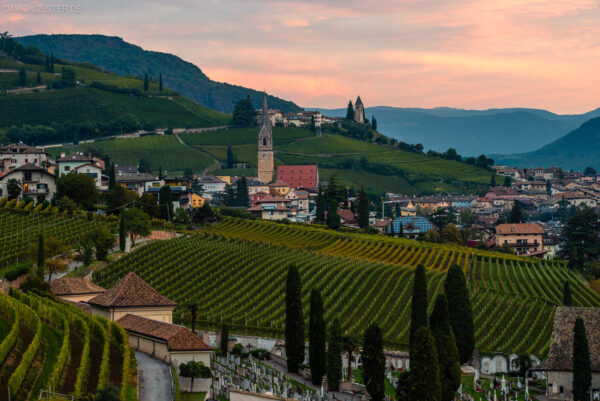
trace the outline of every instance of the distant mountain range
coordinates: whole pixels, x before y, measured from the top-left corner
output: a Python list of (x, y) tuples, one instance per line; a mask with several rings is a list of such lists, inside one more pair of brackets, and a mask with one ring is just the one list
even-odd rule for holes
[[(365, 108), (368, 119), (375, 114), (380, 132), (408, 143), (421, 143), (425, 148), (442, 152), (452, 147), (464, 156), (477, 156), (481, 154), (509, 154), (524, 153), (536, 150), (562, 137), (585, 122), (600, 115), (600, 109), (579, 115), (558, 115), (544, 110), (521, 108), (516, 108), (481, 110), (469, 110), (449, 108), (438, 108), (430, 109), (377, 106)], [(332, 116), (345, 116), (346, 109), (313, 109)]]
[[(140, 47), (126, 42), (120, 38), (101, 35), (37, 35), (14, 38), (24, 46), (31, 45), (37, 47), (44, 53), (48, 54), (53, 53), (55, 57), (71, 61), (82, 62), (88, 62), (118, 75), (143, 77), (146, 72), (156, 81), (162, 72), (164, 84), (186, 96), (195, 100), (201, 104), (218, 111), (228, 113), (232, 112), (237, 101), (249, 95), (256, 109), (262, 104), (263, 93), (249, 88), (214, 81), (205, 75), (199, 67), (176, 56), (171, 54), (144, 50)], [(269, 106), (287, 112), (299, 111), (300, 107), (292, 102), (284, 100), (274, 96), (268, 96)]]
[(497, 164), (512, 165), (524, 167), (534, 167), (541, 166), (545, 167), (558, 166), (571, 170), (582, 171), (589, 166), (593, 167), (600, 172), (600, 118), (593, 118), (571, 132), (555, 141), (535, 151), (521, 154), (509, 155), (492, 155)]

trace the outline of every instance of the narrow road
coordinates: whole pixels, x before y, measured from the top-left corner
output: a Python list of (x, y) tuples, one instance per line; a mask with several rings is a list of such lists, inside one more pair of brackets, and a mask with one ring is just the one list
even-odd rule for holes
[(172, 401), (172, 396), (171, 383), (168, 365), (141, 352), (135, 352), (138, 365), (139, 377), (140, 401)]

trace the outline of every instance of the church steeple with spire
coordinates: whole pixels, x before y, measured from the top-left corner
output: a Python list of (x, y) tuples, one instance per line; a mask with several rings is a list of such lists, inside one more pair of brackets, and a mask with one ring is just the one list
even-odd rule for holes
[(272, 181), (274, 168), (273, 151), (273, 142), (272, 125), (269, 116), (266, 94), (265, 93), (263, 101), (262, 112), (260, 123), (258, 139), (258, 180), (264, 183), (269, 183)]
[(360, 95), (359, 94), (355, 103), (355, 109), (354, 118), (356, 122), (363, 123), (365, 122), (365, 115), (364, 106), (360, 97)]

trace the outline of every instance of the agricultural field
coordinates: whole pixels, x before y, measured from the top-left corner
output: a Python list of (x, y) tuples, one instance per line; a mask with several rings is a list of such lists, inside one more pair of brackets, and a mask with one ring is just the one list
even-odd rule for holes
[(37, 400), (42, 389), (72, 395), (78, 398), (93, 394), (99, 389), (111, 384), (120, 387), (120, 401), (132, 401), (136, 399), (136, 373), (135, 356), (129, 347), (126, 333), (117, 325), (103, 318), (89, 316), (82, 311), (65, 303), (15, 291), (8, 295), (0, 293), (0, 318), (9, 325), (9, 330), (0, 339), (0, 391), (4, 394), (10, 394), (10, 399), (17, 401)]
[(0, 199), (0, 268), (27, 257), (31, 244), (37, 244), (38, 237), (41, 233), (46, 237), (54, 236), (65, 243), (74, 245), (82, 238), (102, 224), (117, 224), (108, 222), (104, 217), (93, 215), (92, 220), (85, 215), (73, 216), (67, 216), (63, 213), (58, 213), (58, 208), (41, 204), (35, 207), (33, 203), (9, 201), (7, 197)]
[[(163, 294), (181, 303), (194, 299), (200, 305), (199, 320), (202, 327), (218, 329), (221, 321), (228, 322), (234, 331), (282, 337), (284, 325), (284, 297), (286, 269), (291, 263), (297, 266), (303, 279), (303, 302), (307, 318), (310, 288), (319, 288), (324, 296), (326, 319), (336, 316), (340, 318), (344, 331), (359, 334), (373, 321), (383, 328), (386, 343), (389, 348), (403, 349), (407, 347), (410, 316), (410, 300), (414, 267), (420, 263), (427, 265), (428, 289), (431, 309), (436, 295), (442, 290), (447, 268), (455, 262), (465, 270), (472, 295), (478, 349), (482, 352), (500, 351), (510, 353), (529, 352), (541, 357), (547, 353), (554, 309), (559, 304), (562, 285), (568, 279), (572, 284), (575, 305), (600, 306), (600, 297), (591, 291), (584, 282), (560, 263), (530, 262), (521, 258), (489, 252), (473, 252), (465, 248), (380, 237), (375, 241), (365, 236), (271, 223), (228, 219), (203, 233), (150, 244), (95, 273), (94, 280), (106, 288), (133, 270)], [(182, 308), (173, 315), (189, 325), (188, 313)]]

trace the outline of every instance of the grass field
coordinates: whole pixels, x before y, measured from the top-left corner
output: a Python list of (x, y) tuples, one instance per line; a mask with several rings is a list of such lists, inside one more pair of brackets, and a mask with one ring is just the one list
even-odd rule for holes
[(339, 181), (345, 185), (356, 189), (360, 188), (371, 189), (379, 193), (391, 192), (409, 195), (417, 194), (418, 190), (401, 176), (389, 176), (381, 175), (360, 170), (353, 170), (335, 169), (319, 168), (319, 175), (322, 180), (328, 180), (334, 173)]
[[(258, 128), (237, 128), (199, 133), (189, 133), (180, 135), (184, 140), (192, 145), (201, 146), (217, 146), (238, 145), (254, 145), (254, 150), (256, 150), (258, 132)], [(295, 128), (285, 128), (273, 127), (273, 134), (274, 146), (279, 146), (283, 144), (293, 142), (299, 139), (314, 137), (313, 133), (307, 129)]]
[[(153, 171), (158, 172), (159, 166), (171, 173), (182, 172), (187, 168), (191, 168), (197, 173), (214, 164), (214, 160), (201, 151), (180, 143), (176, 136), (168, 135), (152, 135), (137, 138), (115, 139), (98, 141), (93, 144), (95, 148), (106, 152), (119, 165), (137, 165), (142, 157), (150, 159)], [(53, 157), (63, 152), (85, 151), (86, 145), (82, 144), (78, 146), (69, 148), (48, 148)]]

